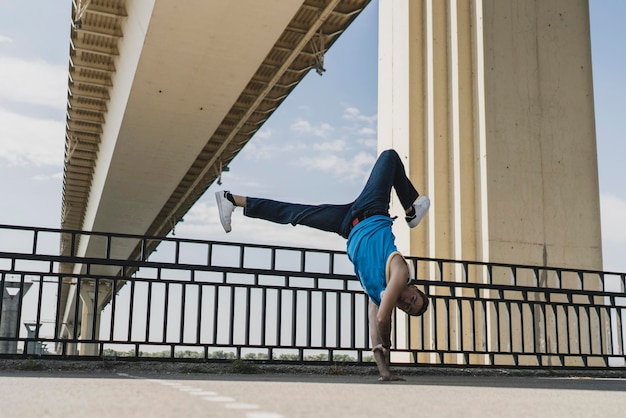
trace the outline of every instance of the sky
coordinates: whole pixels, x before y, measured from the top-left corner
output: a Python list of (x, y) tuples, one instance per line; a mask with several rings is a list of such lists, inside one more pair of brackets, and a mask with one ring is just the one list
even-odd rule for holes
[[(278, 225), (245, 218), (240, 209), (234, 214), (232, 234), (225, 234), (219, 225), (213, 192), (225, 188), (242, 195), (268, 196), (273, 198), (304, 203), (344, 203), (355, 198), (365, 181), (377, 155), (377, 23), (378, 1), (374, 0), (338, 40), (324, 58), (327, 71), (321, 76), (311, 71), (231, 164), (230, 171), (222, 176), (222, 185), (213, 184), (175, 229), (176, 237), (183, 237), (344, 250), (346, 242), (338, 236), (301, 227)], [(0, 224), (60, 228), (71, 1), (28, 0), (0, 0)], [(590, 0), (591, 30), (604, 270), (626, 272), (626, 172), (623, 162), (626, 151), (623, 98), (626, 94), (626, 81), (623, 76), (626, 65), (626, 3), (622, 0)]]

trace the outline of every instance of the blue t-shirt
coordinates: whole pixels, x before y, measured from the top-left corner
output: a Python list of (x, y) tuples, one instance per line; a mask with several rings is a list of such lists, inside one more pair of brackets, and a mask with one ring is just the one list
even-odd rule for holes
[(395, 237), (392, 232), (393, 219), (387, 216), (376, 215), (359, 222), (350, 233), (347, 243), (347, 254), (354, 266), (356, 275), (371, 300), (379, 307), (381, 300), (381, 293), (387, 288), (387, 264), (392, 254), (398, 252), (395, 242)]

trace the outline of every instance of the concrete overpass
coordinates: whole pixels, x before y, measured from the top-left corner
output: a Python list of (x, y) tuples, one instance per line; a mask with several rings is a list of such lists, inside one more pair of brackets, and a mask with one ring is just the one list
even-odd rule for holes
[[(221, 173), (307, 73), (312, 70), (323, 73), (324, 54), (364, 8), (370, 0), (274, 0), (202, 1), (182, 2), (175, 0), (73, 0), (73, 25), (71, 31), (65, 158), (61, 227), (65, 229), (114, 232), (165, 237)], [(104, 241), (86, 237), (72, 243), (65, 235), (61, 240), (61, 254), (97, 257), (109, 250), (114, 258), (139, 258), (154, 250), (158, 243), (147, 249), (139, 249), (135, 240), (119, 242), (109, 249)], [(63, 289), (63, 335), (68, 335), (74, 316), (76, 290), (69, 277)], [(60, 267), (63, 273), (79, 272), (80, 267), (68, 263)], [(81, 299), (89, 306), (89, 289), (81, 289)], [(103, 266), (93, 274), (116, 275)]]

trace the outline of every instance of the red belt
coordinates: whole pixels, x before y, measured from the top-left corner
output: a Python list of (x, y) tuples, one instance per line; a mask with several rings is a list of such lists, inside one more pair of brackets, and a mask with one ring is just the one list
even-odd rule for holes
[(379, 213), (372, 213), (365, 215), (361, 214), (354, 218), (351, 223), (352, 227), (354, 227), (360, 222), (372, 216), (379, 215), (385, 216), (389, 216), (389, 214), (385, 212), (381, 212)]

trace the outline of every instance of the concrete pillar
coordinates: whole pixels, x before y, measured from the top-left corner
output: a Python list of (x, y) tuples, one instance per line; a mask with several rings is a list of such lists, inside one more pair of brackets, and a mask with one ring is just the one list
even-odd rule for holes
[[(71, 340), (75, 338), (75, 334), (79, 335), (80, 330), (79, 328), (80, 324), (81, 310), (82, 304), (76, 303), (77, 293), (77, 286), (76, 279), (71, 277), (63, 277), (62, 280), (61, 292), (58, 296), (61, 300), (60, 306), (63, 308), (57, 314), (57, 325), (59, 338), (66, 340)], [(78, 348), (77, 343), (57, 342), (54, 349), (57, 354), (63, 354), (73, 356), (78, 354)], [(68, 273), (67, 268), (74, 267), (66, 264), (61, 264), (60, 269), (62, 273)], [(78, 313), (74, 312), (78, 308)], [(77, 324), (75, 328), (75, 321)]]
[[(394, 231), (401, 251), (418, 256), (590, 269), (602, 269), (599, 195), (592, 84), (589, 13), (586, 0), (379, 0), (379, 149), (394, 147), (401, 155), (418, 190), (431, 197), (431, 211), (421, 226), (411, 231), (398, 221)], [(445, 313), (442, 306), (435, 306), (423, 320), (432, 324), (432, 316), (458, 318), (460, 309), (467, 309), (462, 318), (478, 324), (487, 317), (487, 329), (466, 326), (462, 329), (476, 328), (477, 351), (495, 345), (495, 323), (490, 310), (469, 312), (469, 307), (453, 306)], [(473, 335), (457, 335), (458, 325), (452, 318), (449, 345), (452, 350), (471, 343)], [(489, 279), (481, 268), (469, 273), (470, 281), (484, 282)], [(447, 336), (446, 322), (437, 320), (438, 328), (426, 331)], [(444, 272), (444, 279), (462, 280), (461, 270)], [(508, 274), (491, 276), (494, 283), (510, 283)], [(418, 272), (420, 277), (434, 277), (436, 270)], [(399, 204), (395, 201), (391, 210), (401, 215)], [(586, 289), (601, 283), (586, 283)]]
[[(26, 344), (26, 353), (30, 355), (36, 355), (40, 356), (47, 352), (44, 345), (41, 341), (31, 341)], [(37, 336), (37, 332), (42, 324), (40, 324), (29, 322), (30, 323), (23, 323), (27, 330), (27, 338), (34, 338)]]
[[(2, 308), (0, 312), (0, 337), (19, 338), (19, 328), (20, 314), (19, 310), (21, 306), (20, 302), (32, 285), (32, 283), (25, 283), (4, 281), (2, 292)], [(12, 354), (17, 353), (17, 340), (13, 341), (0, 341), (0, 353)], [(23, 288), (23, 292), (19, 291)]]
[[(99, 339), (100, 331), (100, 324), (101, 314), (111, 289), (110, 285), (99, 282), (97, 286), (98, 292), (96, 296), (96, 281), (91, 282), (85, 281), (81, 283), (80, 296), (82, 304), (82, 314), (80, 326), (80, 339), (84, 340)], [(80, 348), (80, 355), (85, 355), (94, 356), (99, 355), (98, 344), (81, 343)]]

